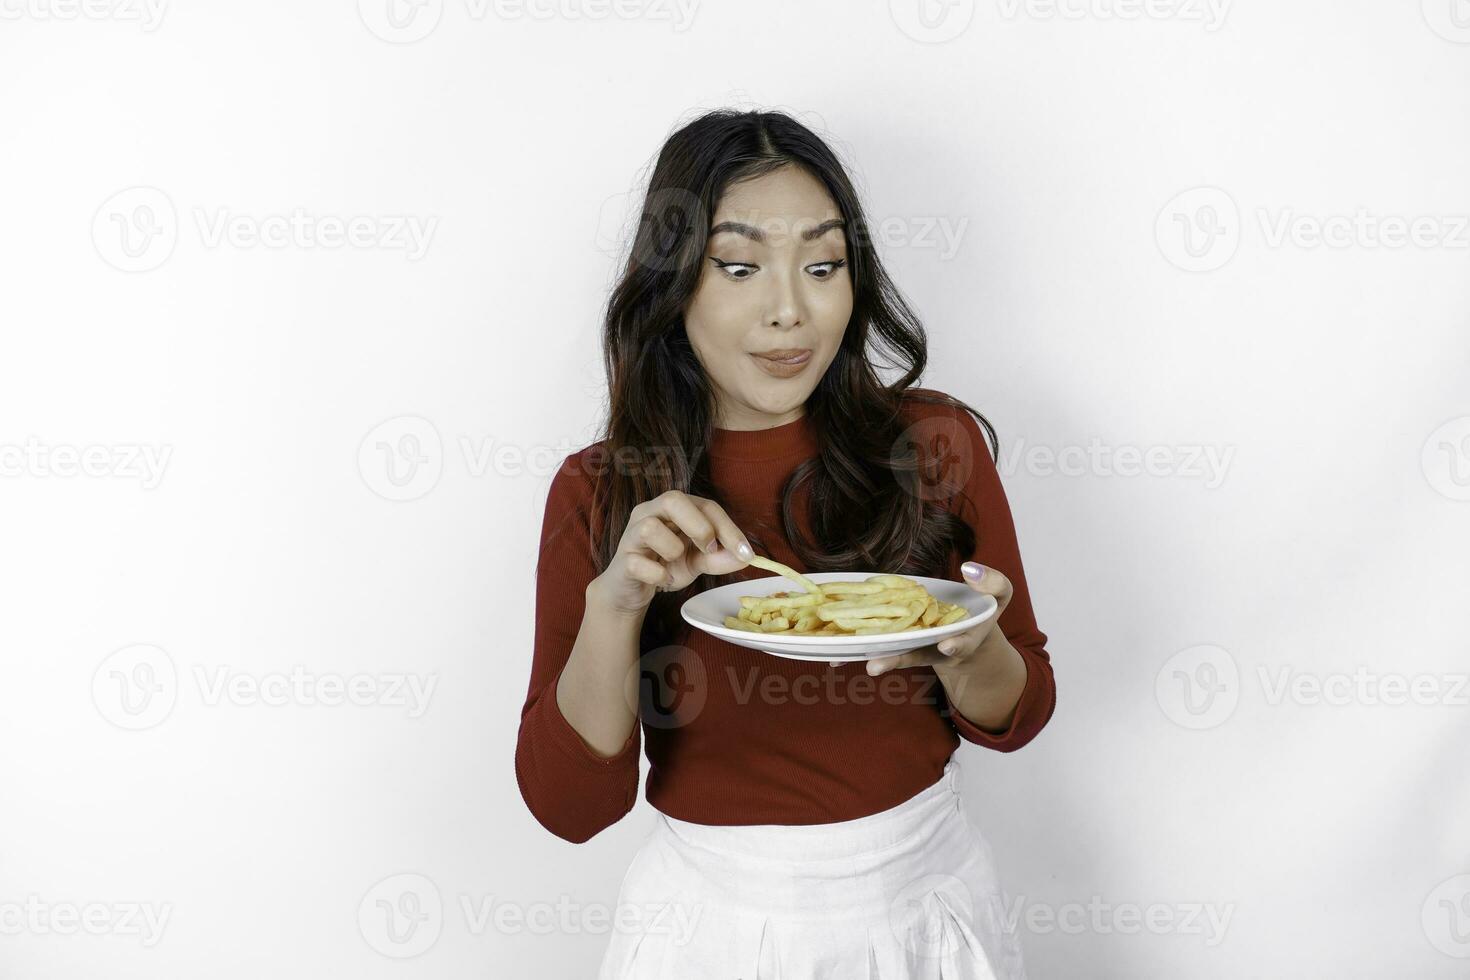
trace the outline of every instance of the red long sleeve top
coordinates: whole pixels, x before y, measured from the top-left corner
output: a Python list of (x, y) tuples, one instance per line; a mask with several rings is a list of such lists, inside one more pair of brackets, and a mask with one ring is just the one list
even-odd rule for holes
[[(678, 722), (651, 725), (646, 713), (617, 754), (604, 757), (586, 743), (558, 709), (555, 687), (580, 629), (586, 586), (597, 573), (593, 557), (590, 510), (595, 468), (587, 457), (596, 444), (566, 458), (552, 479), (545, 508), (537, 570), (534, 653), (514, 757), (521, 794), (535, 818), (551, 832), (571, 842), (584, 842), (631, 811), (638, 791), (640, 741), (649, 760), (646, 800), (668, 816), (703, 824), (813, 824), (854, 819), (893, 807), (935, 782), (961, 739), (988, 749), (1011, 752), (1032, 740), (1054, 713), (1055, 685), (1045, 635), (1036, 624), (1007, 500), (994, 462), (976, 420), (965, 410), (904, 401), (913, 422), (947, 416), (963, 477), (962, 491), (946, 497), (948, 508), (975, 529), (977, 545), (970, 556), (953, 556), (944, 576), (958, 579), (961, 560), (973, 560), (1002, 571), (1014, 585), (1013, 598), (997, 624), (1025, 661), (1028, 678), (1007, 731), (991, 734), (950, 708), (939, 680), (930, 667), (906, 668), (870, 678), (861, 660), (839, 665), (785, 659), (739, 647), (681, 623), (685, 632), (658, 644), (679, 644), (685, 688), (693, 684), (694, 710), (678, 713)], [(755, 432), (716, 429), (709, 451), (711, 477), (737, 527), (760, 527), (771, 558), (803, 570), (779, 529), (779, 491), (792, 469), (818, 452), (807, 415), (792, 422)], [(748, 566), (737, 578), (764, 578), (768, 572)], [(653, 648), (645, 636), (641, 654)]]

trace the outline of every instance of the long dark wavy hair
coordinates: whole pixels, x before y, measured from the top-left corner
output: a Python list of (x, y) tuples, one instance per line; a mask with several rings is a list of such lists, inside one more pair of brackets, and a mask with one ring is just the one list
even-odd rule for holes
[[(651, 174), (623, 273), (612, 290), (605, 314), (603, 344), (609, 403), (600, 446), (608, 464), (599, 467), (592, 517), (594, 559), (599, 572), (608, 566), (635, 506), (673, 488), (725, 504), (710, 479), (707, 454), (716, 415), (713, 389), (690, 344), (681, 311), (699, 285), (711, 218), (727, 186), (789, 165), (801, 168), (824, 185), (844, 219), (854, 304), (840, 348), (805, 405), (820, 451), (799, 465), (782, 488), (779, 512), (783, 532), (804, 571), (867, 569), (940, 576), (955, 554), (971, 554), (976, 538), (970, 526), (939, 502), (912, 490), (932, 461), (922, 451), (894, 452), (908, 423), (899, 411), (904, 398), (968, 410), (982, 427), (998, 460), (995, 428), (968, 403), (914, 386), (927, 364), (926, 331), (879, 263), (859, 198), (840, 160), (812, 130), (783, 112), (722, 109), (705, 113), (677, 130), (664, 143)], [(683, 625), (677, 614), (682, 593), (660, 593), (645, 616), (645, 637), (670, 644)], [(765, 572), (748, 568), (725, 576), (703, 576), (690, 586), (699, 591)], [(902, 372), (891, 385), (881, 381), (870, 358), (870, 347)], [(794, 496), (808, 485), (809, 539), (795, 521)], [(757, 529), (742, 528), (757, 553), (769, 555)]]

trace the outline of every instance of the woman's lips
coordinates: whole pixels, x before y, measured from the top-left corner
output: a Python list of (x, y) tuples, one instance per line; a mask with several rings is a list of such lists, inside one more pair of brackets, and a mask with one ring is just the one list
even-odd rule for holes
[(777, 359), (759, 354), (751, 355), (762, 370), (773, 376), (783, 378), (789, 378), (799, 374), (810, 361), (812, 357), (812, 352), (809, 348), (794, 357), (783, 359)]

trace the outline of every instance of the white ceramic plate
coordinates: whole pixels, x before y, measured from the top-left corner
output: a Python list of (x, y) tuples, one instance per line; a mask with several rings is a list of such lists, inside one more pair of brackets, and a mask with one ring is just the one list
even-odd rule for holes
[[(695, 595), (682, 604), (681, 615), (689, 624), (731, 643), (789, 659), (841, 663), (851, 660), (869, 660), (906, 652), (978, 626), (996, 615), (997, 605), (995, 598), (977, 592), (964, 582), (910, 575), (937, 599), (965, 607), (971, 615), (945, 626), (885, 634), (846, 636), (805, 636), (797, 634), (760, 634), (724, 626), (724, 617), (738, 613), (740, 596), (765, 596), (784, 591), (800, 592), (800, 585), (780, 575), (737, 582)], [(811, 572), (805, 576), (818, 584), (836, 581), (861, 581), (880, 572)]]

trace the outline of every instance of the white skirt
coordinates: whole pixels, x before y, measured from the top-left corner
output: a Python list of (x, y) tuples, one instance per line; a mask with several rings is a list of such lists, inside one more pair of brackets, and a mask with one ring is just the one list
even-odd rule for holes
[(1021, 949), (987, 842), (970, 821), (959, 788), (959, 766), (951, 756), (940, 780), (896, 807), (851, 821), (812, 825), (703, 826), (658, 814), (654, 829), (634, 857), (621, 885), (613, 932), (597, 980), (1007, 980), (1025, 980)]

